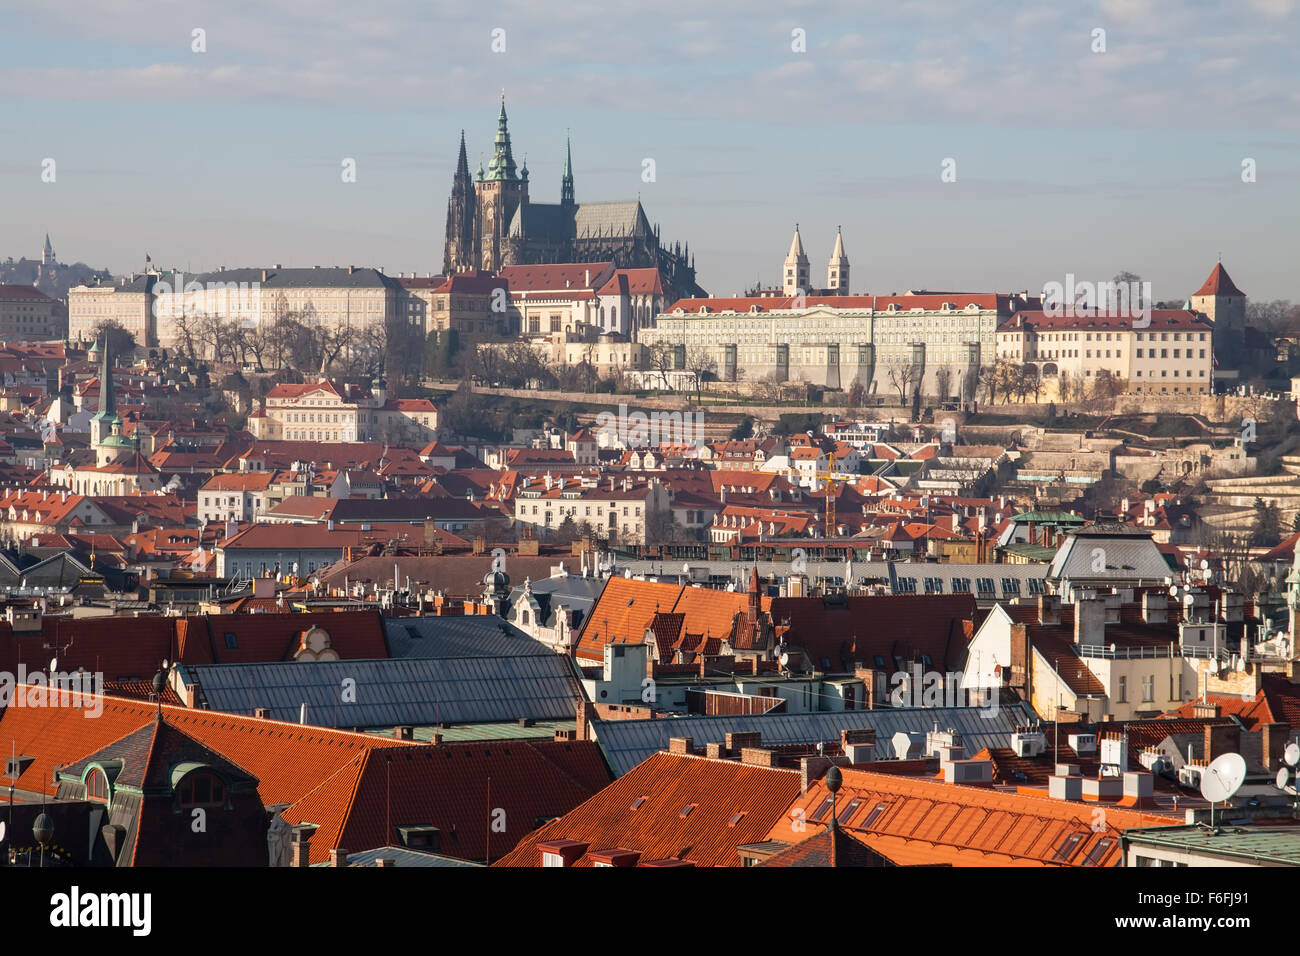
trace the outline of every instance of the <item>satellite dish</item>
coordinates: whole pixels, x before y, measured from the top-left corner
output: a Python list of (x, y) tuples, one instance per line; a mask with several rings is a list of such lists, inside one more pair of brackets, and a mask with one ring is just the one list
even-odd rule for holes
[(1201, 775), (1201, 795), (1210, 803), (1225, 802), (1236, 793), (1244, 781), (1247, 769), (1245, 759), (1238, 753), (1227, 753), (1213, 760)]
[(788, 653), (782, 653), (779, 659), (780, 663), (783, 668), (787, 666), (789, 661), (789, 657)]
[(1178, 588), (1175, 586), (1170, 586), (1169, 593), (1170, 597), (1177, 599), (1178, 595)]
[(1208, 560), (1203, 559), (1200, 563), (1201, 570), (1209, 570), (1209, 564)]
[(6, 825), (4, 821), (0, 821), (0, 842), (3, 842), (5, 836), (6, 830)]
[(1300, 763), (1300, 745), (1295, 742), (1290, 742), (1285, 749), (1283, 759), (1288, 766), (1294, 767)]
[(1275, 786), (1281, 790), (1287, 790), (1290, 785), (1291, 777), (1291, 770), (1287, 767), (1281, 767), (1277, 772), (1275, 779)]
[(51, 674), (57, 671), (58, 667), (58, 660), (56, 656), (50, 660), (49, 665), (49, 670)]

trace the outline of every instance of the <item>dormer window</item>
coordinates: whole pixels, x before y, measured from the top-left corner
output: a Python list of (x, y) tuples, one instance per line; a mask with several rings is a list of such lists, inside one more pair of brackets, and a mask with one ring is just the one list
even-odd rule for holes
[(85, 780), (85, 797), (87, 801), (107, 804), (109, 797), (108, 781), (103, 769), (96, 767), (91, 770)]
[(224, 782), (216, 774), (209, 771), (196, 771), (184, 778), (177, 793), (180, 806), (184, 808), (222, 806), (225, 802), (225, 791)]

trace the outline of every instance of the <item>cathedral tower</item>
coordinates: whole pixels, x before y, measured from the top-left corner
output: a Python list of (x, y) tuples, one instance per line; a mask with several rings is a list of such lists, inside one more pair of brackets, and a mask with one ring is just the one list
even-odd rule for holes
[(833, 295), (849, 295), (849, 284), (850, 264), (844, 249), (841, 232), (837, 226), (837, 235), (832, 253), (828, 264), (827, 281), (827, 291)]
[(575, 198), (571, 156), (571, 143), (566, 135), (566, 154), (562, 179), (561, 196), (561, 206), (570, 207), (575, 206)]
[(448, 203), (443, 272), (447, 275), (475, 268), (477, 264), (477, 198), (468, 167), (464, 130), (462, 129), (457, 167), (453, 182), (452, 192)]
[(479, 267), (494, 273), (507, 263), (505, 239), (516, 211), (520, 205), (528, 203), (527, 178), (519, 175), (513, 158), (503, 92), (498, 120), (498, 128), (494, 143), (494, 151), (485, 176), (477, 183), (480, 244)]
[(786, 296), (806, 295), (810, 287), (810, 267), (809, 260), (804, 251), (797, 223), (792, 243), (784, 264), (784, 274), (783, 289)]

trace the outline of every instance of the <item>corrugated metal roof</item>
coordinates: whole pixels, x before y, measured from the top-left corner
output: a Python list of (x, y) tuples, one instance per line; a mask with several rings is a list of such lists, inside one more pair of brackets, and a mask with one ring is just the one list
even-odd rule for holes
[[(326, 727), (362, 728), (439, 723), (479, 723), (525, 719), (564, 719), (573, 717), (580, 690), (571, 659), (548, 652), (545, 656), (488, 657), (183, 666), (187, 681), (197, 680), (211, 709), (251, 716), (255, 708), (266, 707), (272, 719), (297, 722), (303, 702), (307, 704), (307, 724)], [(347, 680), (355, 681), (355, 703), (342, 700)]]
[[(981, 708), (886, 708), (870, 710), (804, 714), (701, 716), (632, 721), (592, 721), (593, 732), (615, 774), (621, 776), (657, 751), (667, 749), (671, 737), (692, 737), (697, 747), (724, 740), (727, 732), (761, 732), (763, 744), (814, 744), (818, 742), (839, 742), (841, 730), (874, 728), (883, 746), (898, 732), (928, 732), (937, 724), (942, 729), (951, 728), (961, 733), (968, 754), (986, 747), (1006, 747), (1016, 726), (1031, 719), (1031, 713), (1024, 704), (1004, 705), (991, 713)], [(882, 756), (893, 756), (887, 749)]]

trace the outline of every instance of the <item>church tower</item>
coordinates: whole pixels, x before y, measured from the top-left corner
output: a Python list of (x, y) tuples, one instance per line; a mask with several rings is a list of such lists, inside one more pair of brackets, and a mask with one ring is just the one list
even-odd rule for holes
[(832, 253), (828, 264), (827, 281), (827, 289), (830, 295), (849, 295), (849, 280), (850, 268), (849, 261), (845, 252), (840, 230), (837, 226), (837, 235)]
[(784, 274), (783, 289), (786, 296), (806, 295), (809, 291), (810, 283), (810, 264), (802, 245), (797, 223), (792, 243), (784, 264)]
[(1237, 288), (1220, 262), (1214, 268), (1205, 282), (1190, 298), (1191, 308), (1206, 315), (1214, 323), (1213, 336), (1214, 359), (1222, 368), (1237, 368), (1243, 358), (1246, 294)]
[(456, 171), (453, 181), (453, 188), (448, 204), (443, 273), (447, 275), (475, 268), (477, 264), (476, 248), (477, 244), (477, 198), (468, 166), (464, 131), (462, 130)]
[(41, 259), (42, 265), (50, 266), (55, 264), (55, 254), (48, 233), (46, 235)]
[(526, 177), (520, 177), (513, 159), (503, 92), (498, 120), (498, 129), (494, 142), (494, 152), (485, 175), (477, 185), (479, 226), (481, 240), (479, 267), (495, 273), (507, 262), (505, 239), (516, 210), (528, 201)]
[(571, 157), (571, 143), (566, 135), (566, 154), (563, 172), (561, 192), (561, 205), (565, 207), (571, 207), (575, 205), (575, 196)]
[(110, 337), (105, 333), (101, 354), (101, 368), (99, 378), (100, 393), (98, 413), (91, 419), (91, 442), (96, 454), (96, 463), (99, 468), (116, 462), (131, 452), (132, 444), (122, 433), (122, 419), (116, 414)]

